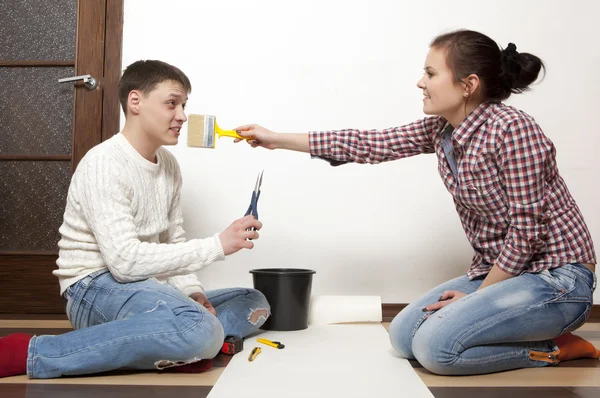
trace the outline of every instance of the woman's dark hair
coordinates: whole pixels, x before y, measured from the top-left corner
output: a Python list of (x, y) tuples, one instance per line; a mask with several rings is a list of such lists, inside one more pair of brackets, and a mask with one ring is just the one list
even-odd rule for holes
[(545, 74), (545, 66), (542, 60), (536, 56), (528, 53), (519, 53), (513, 43), (509, 43), (505, 49), (501, 50), (494, 40), (481, 33), (468, 30), (459, 30), (440, 35), (432, 41), (430, 47), (447, 50), (447, 63), (458, 83), (471, 74), (477, 75), (482, 83), (482, 92), (484, 101), (497, 102), (505, 100), (513, 93), (517, 94), (528, 90), (530, 85), (538, 78), (539, 72), (543, 69)]

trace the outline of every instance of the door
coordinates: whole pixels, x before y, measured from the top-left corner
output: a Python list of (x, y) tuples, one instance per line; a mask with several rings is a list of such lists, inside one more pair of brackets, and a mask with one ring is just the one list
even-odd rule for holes
[[(3, 0), (0, 4), (0, 316), (11, 314), (64, 314), (65, 302), (59, 295), (58, 279), (51, 273), (56, 268), (59, 234), (70, 178), (78, 163), (90, 148), (119, 131), (119, 107), (117, 89), (121, 66), (123, 0)], [(98, 84), (94, 86), (91, 79), (59, 83), (59, 79), (90, 74)]]

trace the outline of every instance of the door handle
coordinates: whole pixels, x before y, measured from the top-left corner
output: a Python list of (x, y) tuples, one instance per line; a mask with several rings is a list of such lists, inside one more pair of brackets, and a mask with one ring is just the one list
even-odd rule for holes
[(95, 90), (98, 85), (98, 83), (96, 79), (90, 75), (80, 75), (82, 76), (77, 76), (59, 79), (58, 82), (61, 83), (75, 81), (79, 80), (83, 80), (85, 87), (89, 89), (90, 90)]

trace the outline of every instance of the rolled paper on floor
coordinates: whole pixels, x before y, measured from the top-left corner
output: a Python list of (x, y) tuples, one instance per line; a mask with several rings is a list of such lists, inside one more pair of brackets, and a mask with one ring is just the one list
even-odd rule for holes
[(368, 296), (325, 295), (321, 296), (313, 296), (310, 303), (308, 323), (314, 325), (323, 325), (343, 323), (376, 322), (382, 322), (382, 308), (380, 296)]

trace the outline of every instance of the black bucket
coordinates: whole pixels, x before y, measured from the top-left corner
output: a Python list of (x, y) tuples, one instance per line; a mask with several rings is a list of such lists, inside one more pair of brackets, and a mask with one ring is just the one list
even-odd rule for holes
[(271, 315), (260, 329), (266, 330), (281, 331), (290, 331), (306, 329), (308, 326), (308, 315), (312, 283), (312, 278), (316, 271), (305, 269), (283, 268), (273, 268), (269, 269), (255, 269), (250, 271), (253, 276), (254, 288), (263, 293), (271, 306)]

